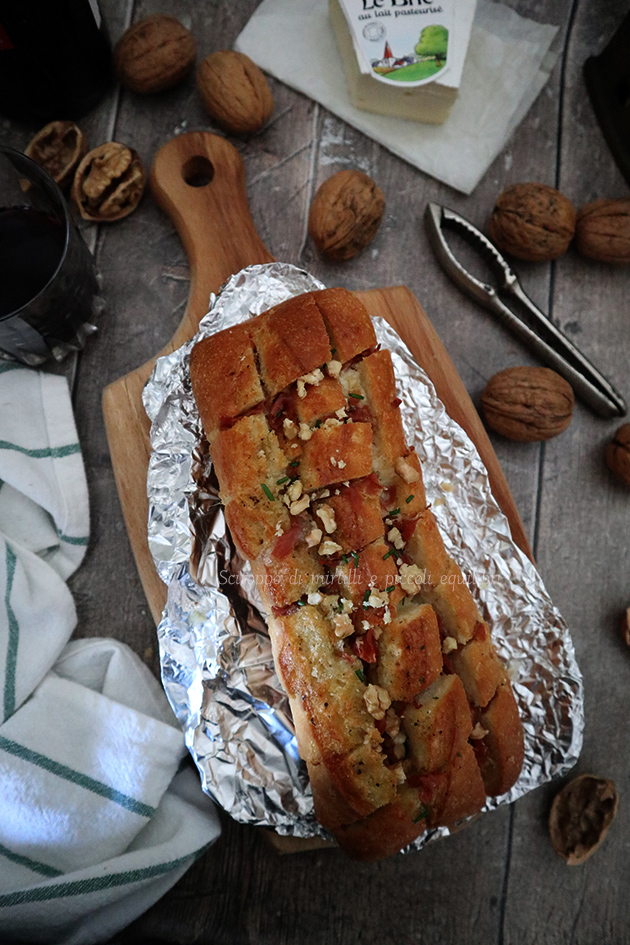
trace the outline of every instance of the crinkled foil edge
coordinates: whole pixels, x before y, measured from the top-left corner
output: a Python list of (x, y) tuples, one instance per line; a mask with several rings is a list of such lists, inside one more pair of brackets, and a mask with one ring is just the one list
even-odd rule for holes
[[(197, 340), (243, 321), (289, 297), (324, 286), (307, 273), (283, 262), (246, 268), (230, 279), (215, 297), (194, 338), (172, 354), (159, 359), (142, 397), (151, 423), (151, 455), (148, 474), (149, 544), (159, 575), (168, 587), (168, 600), (158, 631), (163, 685), (199, 771), (203, 789), (239, 822), (273, 827), (280, 833), (303, 837), (327, 836), (314, 817), (312, 798), (304, 765), (299, 758), (288, 703), (275, 672), (269, 639), (249, 566), (237, 556), (228, 533), (208, 458), (199, 447), (202, 435), (188, 370), (189, 352)], [(568, 628), (548, 594), (536, 569), (511, 538), (509, 526), (491, 491), (487, 472), (470, 438), (446, 412), (431, 383), (394, 330), (383, 319), (374, 318), (378, 341), (393, 354), (406, 437), (422, 459), (427, 497), (440, 524), (447, 548), (471, 580), (473, 595), (491, 625), (494, 640), (511, 677), (525, 730), (525, 759), (521, 775), (508, 794), (488, 800), (485, 810), (492, 810), (561, 775), (574, 766), (581, 749), (584, 725), (582, 680)], [(450, 831), (443, 828), (427, 832), (412, 845), (414, 849)]]

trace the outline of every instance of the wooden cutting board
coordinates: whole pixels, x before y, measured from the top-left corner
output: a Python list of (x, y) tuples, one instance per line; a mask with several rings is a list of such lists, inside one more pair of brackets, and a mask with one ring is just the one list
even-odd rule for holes
[[(248, 265), (274, 261), (257, 234), (248, 208), (244, 167), (239, 154), (225, 139), (205, 132), (191, 132), (168, 142), (157, 154), (149, 177), (152, 194), (174, 223), (187, 252), (191, 273), (190, 293), (185, 314), (171, 341), (152, 359), (108, 386), (103, 393), (103, 409), (111, 458), (125, 522), (143, 587), (154, 619), (159, 622), (166, 600), (166, 587), (158, 577), (148, 547), (146, 477), (150, 452), (149, 423), (142, 404), (142, 389), (152, 371), (157, 357), (170, 353), (192, 337), (208, 307), (208, 298), (233, 274)], [(382, 315), (395, 328), (432, 381), (449, 414), (468, 432), (486, 465), (494, 495), (508, 519), (515, 542), (533, 560), (525, 532), (506, 481), (481, 420), (449, 356), (415, 296), (406, 287), (399, 286), (358, 293), (371, 315)]]

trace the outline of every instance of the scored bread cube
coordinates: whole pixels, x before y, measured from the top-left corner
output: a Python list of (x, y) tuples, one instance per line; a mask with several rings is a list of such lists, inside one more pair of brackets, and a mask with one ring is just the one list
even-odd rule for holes
[(313, 431), (311, 438), (305, 442), (300, 466), (302, 483), (305, 490), (315, 489), (352, 479), (368, 476), (372, 470), (372, 431), (369, 423), (350, 423), (330, 428), (322, 427)]
[(310, 424), (333, 414), (346, 406), (346, 399), (341, 384), (335, 377), (324, 377), (318, 384), (306, 386), (304, 397), (295, 396), (294, 400), (298, 421)]
[(193, 391), (206, 437), (211, 443), (217, 430), (241, 414), (259, 405), (265, 397), (257, 370), (249, 326), (238, 325), (199, 341), (190, 353), (190, 377)]
[(301, 542), (287, 549), (281, 557), (273, 546), (263, 554), (262, 561), (265, 574), (260, 576), (260, 581), (264, 580), (266, 594), (275, 608), (283, 608), (299, 600), (302, 596), (317, 591), (324, 578), (323, 571), (316, 553)]
[[(396, 584), (397, 576), (397, 568), (394, 557), (389, 556), (389, 549), (386, 543), (381, 538), (374, 541), (364, 548), (358, 555), (358, 561), (354, 558), (349, 559), (346, 563), (340, 563), (337, 567), (335, 573), (344, 597), (348, 598), (356, 605), (363, 602), (369, 588), (374, 588), (379, 591), (384, 591)], [(387, 597), (387, 604), (395, 605), (400, 595), (393, 591)]]
[(504, 670), (492, 643), (490, 629), (485, 621), (480, 621), (476, 627), (473, 639), (463, 646), (453, 650), (448, 656), (449, 664), (462, 681), (469, 702), (477, 706), (485, 707), (493, 697), (504, 675)]
[(350, 658), (345, 651), (339, 649), (332, 622), (323, 616), (315, 606), (306, 605), (293, 614), (271, 620), (269, 625), (276, 663), (288, 694), (293, 699), (298, 699), (311, 726), (312, 736), (337, 789), (355, 811), (364, 816), (395, 799), (397, 776), (387, 767), (385, 754), (378, 750), (382, 740), (372, 717), (367, 710), (364, 696), (367, 687), (356, 672), (362, 668), (360, 660)]
[(261, 317), (257, 318), (252, 329), (253, 340), (257, 351), (261, 376), (265, 390), (270, 396), (274, 396), (302, 376), (320, 367), (330, 359), (330, 345), (325, 325), (310, 293), (287, 300), (271, 309)]
[(325, 322), (331, 341), (331, 347), (334, 351), (333, 358), (344, 363), (376, 345), (377, 341), (373, 325), (365, 307), (352, 293), (343, 288), (333, 288), (313, 292), (313, 298)]
[(432, 773), (445, 767), (463, 750), (472, 730), (471, 713), (461, 681), (454, 675), (442, 675), (416, 699), (416, 704), (408, 705), (402, 714), (402, 727), (407, 739), (409, 757), (415, 770), (421, 773)]
[(431, 510), (427, 508), (420, 514), (413, 531), (406, 543), (405, 552), (409, 557), (425, 574), (425, 578), (428, 583), (435, 584), (439, 583), (441, 576), (446, 573), (451, 559), (446, 551), (442, 537), (436, 520)]
[(218, 432), (213, 442), (211, 454), (221, 489), (221, 495), (228, 499), (245, 494), (257, 494), (265, 491), (262, 487), (263, 482), (272, 493), (276, 490), (276, 481), (284, 471), (287, 461), (274, 432), (270, 430), (265, 415), (255, 414), (238, 419), (231, 428)]
[(261, 491), (258, 495), (240, 496), (227, 503), (225, 510), (225, 515), (227, 524), (237, 549), (244, 558), (254, 560), (276, 542), (279, 532), (286, 532), (291, 527), (289, 512), (281, 502), (269, 500)]
[(379, 463), (391, 471), (397, 459), (407, 453), (407, 449), (400, 410), (396, 402), (397, 395), (394, 371), (390, 352), (384, 349), (367, 356), (356, 367), (363, 389), (366, 393), (371, 413), (374, 436), (374, 445)]
[(371, 542), (383, 535), (383, 524), (380, 497), (380, 485), (371, 477), (353, 481), (348, 487), (342, 487), (337, 495), (333, 494), (324, 501), (333, 511), (336, 528), (333, 533), (334, 539), (342, 548), (344, 552), (359, 551)]
[(440, 635), (435, 614), (430, 605), (420, 605), (411, 603), (400, 609), (399, 615), (390, 623), (382, 627), (379, 643), (380, 658), (375, 671), (378, 684), (387, 690), (392, 700), (410, 702), (440, 676), (443, 666)]
[(423, 586), (422, 597), (435, 608), (442, 637), (452, 637), (459, 643), (465, 643), (473, 637), (477, 625), (481, 618), (462, 571), (451, 558), (438, 583)]
[(475, 814), (484, 806), (486, 799), (486, 793), (480, 770), (470, 744), (466, 743), (456, 755), (448, 772), (449, 777), (446, 795), (443, 806), (439, 815), (438, 825), (448, 826)]
[(486, 792), (492, 796), (498, 796), (508, 791), (516, 781), (521, 770), (524, 756), (523, 730), (515, 698), (509, 681), (505, 677), (488, 706), (479, 714), (478, 722), (487, 733), (483, 738), (475, 739), (473, 747), (480, 767)]

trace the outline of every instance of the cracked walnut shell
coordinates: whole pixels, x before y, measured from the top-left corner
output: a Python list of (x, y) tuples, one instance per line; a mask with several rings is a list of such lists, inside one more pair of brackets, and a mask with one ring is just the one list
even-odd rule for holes
[(603, 841), (617, 813), (618, 796), (614, 781), (587, 774), (583, 774), (570, 782), (554, 797), (549, 818), (549, 827), (551, 842), (554, 849), (569, 865), (580, 865), (596, 851)]
[(124, 218), (134, 210), (140, 201), (146, 182), (146, 176), (138, 155), (136, 151), (116, 142), (108, 142), (91, 151), (83, 158), (76, 172), (72, 188), (72, 197), (79, 209), (81, 216), (87, 220), (101, 222), (111, 222)]
[(333, 175), (320, 186), (311, 205), (308, 224), (309, 233), (318, 249), (333, 260), (346, 260), (355, 256), (374, 239), (381, 222), (385, 206), (383, 193), (373, 180), (366, 174), (357, 170), (344, 170)]
[(81, 159), (87, 150), (87, 141), (77, 125), (71, 121), (53, 121), (40, 130), (27, 145), (24, 153), (47, 171), (62, 190), (70, 186), (76, 169)]
[(620, 264), (630, 264), (630, 199), (600, 199), (585, 205), (578, 210), (576, 229), (576, 247), (581, 254), (595, 260)]
[(553, 370), (542, 367), (512, 367), (499, 372), (490, 379), (481, 395), (481, 404), (486, 422), (495, 431), (513, 440), (529, 442), (547, 440), (563, 432), (570, 425), (574, 404), (574, 395), (570, 384)]
[(546, 261), (555, 259), (566, 251), (575, 232), (576, 212), (572, 202), (558, 191), (546, 185), (532, 182), (514, 184), (505, 189), (498, 197), (488, 227), (488, 234), (499, 249), (517, 258), (530, 261)]
[(206, 111), (219, 127), (234, 135), (251, 135), (261, 129), (272, 114), (274, 105), (272, 94), (264, 75), (257, 65), (247, 55), (231, 50), (220, 50), (205, 57), (197, 71), (197, 84)]
[(151, 94), (168, 89), (180, 83), (193, 68), (196, 56), (196, 47), (191, 33), (175, 17), (167, 15), (150, 15), (132, 25), (123, 35), (115, 48), (114, 57), (116, 72), (121, 84), (140, 94)]

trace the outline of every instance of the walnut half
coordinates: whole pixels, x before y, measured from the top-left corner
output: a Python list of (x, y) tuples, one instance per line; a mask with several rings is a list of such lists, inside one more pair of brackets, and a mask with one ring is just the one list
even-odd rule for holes
[(63, 191), (70, 186), (76, 169), (81, 159), (87, 150), (87, 143), (84, 136), (76, 124), (71, 121), (53, 121), (40, 130), (28, 144), (24, 153), (35, 161), (49, 173)]
[(596, 851), (603, 841), (616, 815), (618, 804), (618, 794), (613, 781), (588, 774), (584, 774), (569, 782), (555, 797), (550, 811), (549, 826), (551, 841), (554, 850), (570, 865), (580, 865)]
[(145, 172), (136, 151), (116, 142), (108, 142), (89, 152), (83, 159), (77, 169), (72, 188), (72, 197), (78, 207), (82, 217), (87, 220), (101, 222), (111, 222), (124, 218), (136, 208), (142, 196), (146, 181)]

